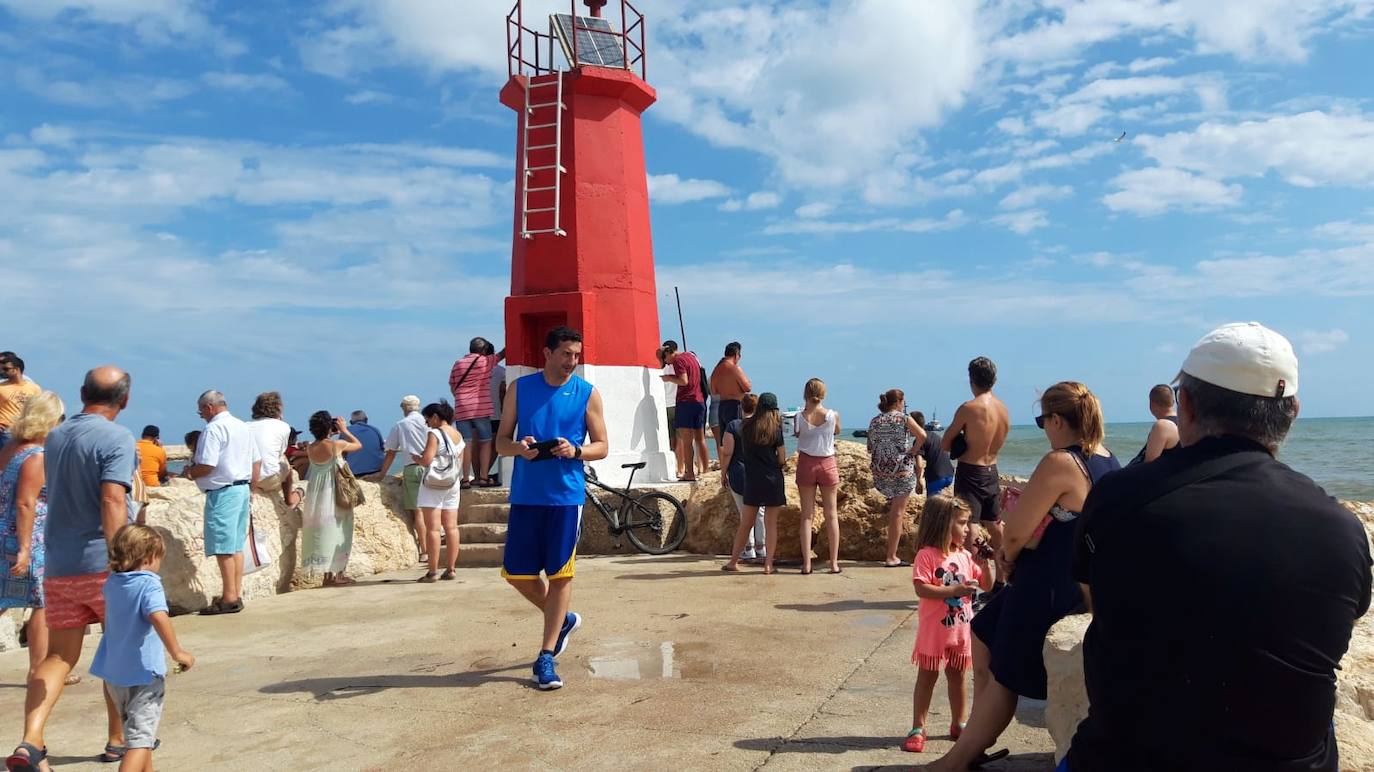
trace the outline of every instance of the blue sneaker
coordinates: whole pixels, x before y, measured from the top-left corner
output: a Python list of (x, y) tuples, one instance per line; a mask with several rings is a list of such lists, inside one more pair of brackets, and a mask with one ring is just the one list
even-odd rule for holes
[(582, 622), (581, 616), (574, 612), (570, 612), (565, 616), (565, 621), (561, 629), (553, 651), (553, 657), (558, 658), (566, 649), (569, 636), (579, 628)]
[(533, 680), (540, 690), (552, 690), (561, 688), (563, 684), (555, 670), (555, 663), (552, 654), (541, 652), (533, 666)]

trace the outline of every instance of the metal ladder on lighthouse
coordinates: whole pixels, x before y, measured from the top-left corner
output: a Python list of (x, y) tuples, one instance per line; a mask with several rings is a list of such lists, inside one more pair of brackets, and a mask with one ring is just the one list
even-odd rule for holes
[[(561, 226), (561, 180), (567, 169), (561, 164), (562, 136), (562, 118), (567, 106), (563, 102), (563, 71), (557, 71), (552, 79), (535, 83), (532, 78), (525, 90), (522, 168), (523, 172), (521, 203), (521, 236), (531, 240), (535, 235), (551, 233), (556, 236), (566, 236), (567, 232)], [(552, 193), (552, 206), (530, 208), (530, 194)], [(552, 227), (531, 228), (530, 215), (551, 215)], [(530, 166), (533, 153), (541, 153), (549, 150), (553, 151), (552, 163)], [(535, 131), (552, 129), (554, 133), (552, 142), (532, 144)], [(555, 91), (554, 101), (534, 102), (536, 88), (541, 90), (541, 96), (551, 88)], [(535, 124), (536, 111), (553, 107), (553, 117)], [(553, 184), (535, 185), (536, 175), (551, 172)]]

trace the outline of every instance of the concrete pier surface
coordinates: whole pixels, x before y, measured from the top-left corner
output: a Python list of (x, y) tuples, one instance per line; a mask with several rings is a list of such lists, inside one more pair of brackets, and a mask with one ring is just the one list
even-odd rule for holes
[[(943, 683), (937, 687), (925, 754), (906, 754), (898, 748), (911, 719), (915, 609), (909, 569), (888, 569), (875, 564), (843, 563), (844, 573), (801, 576), (794, 565), (768, 577), (747, 566), (741, 575), (720, 572), (721, 559), (680, 555), (579, 557), (573, 607), (586, 620), (558, 664), (565, 688), (546, 693), (533, 688), (529, 676), (541, 629), (537, 612), (489, 568), (460, 569), (457, 580), (421, 586), (412, 581), (421, 571), (369, 577), (352, 587), (302, 591), (254, 602), (241, 614), (216, 617), (181, 616), (174, 620), (183, 645), (199, 658), (193, 671), (168, 677), (168, 695), (155, 764), (162, 770), (622, 769), (797, 770), (909, 768), (946, 750), (949, 719)], [(100, 682), (86, 672), (99, 636), (90, 634), (79, 670), (85, 681), (66, 690), (47, 729), (54, 769), (110, 770), (94, 760), (105, 742)], [(988, 770), (1051, 770), (1053, 743), (1035, 706), (1027, 706), (1002, 739), (1013, 755)], [(27, 653), (0, 654), (0, 710), (8, 719), (5, 752), (19, 741)]]

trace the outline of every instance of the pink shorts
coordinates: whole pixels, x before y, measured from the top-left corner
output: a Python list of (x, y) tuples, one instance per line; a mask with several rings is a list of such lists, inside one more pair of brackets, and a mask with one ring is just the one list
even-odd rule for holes
[(837, 463), (835, 456), (817, 457), (808, 455), (804, 453), (799, 453), (796, 475), (796, 482), (799, 487), (828, 486), (836, 486), (840, 483)]
[(102, 573), (63, 577), (47, 577), (44, 581), (47, 615), (47, 626), (53, 630), (82, 628), (89, 624), (105, 622), (105, 602), (103, 596), (103, 587), (108, 576), (108, 572)]

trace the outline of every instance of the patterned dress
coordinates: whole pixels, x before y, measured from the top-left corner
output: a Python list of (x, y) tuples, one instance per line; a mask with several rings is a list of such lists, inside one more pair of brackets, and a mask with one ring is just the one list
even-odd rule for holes
[(915, 491), (916, 481), (915, 469), (916, 457), (908, 454), (910, 443), (906, 414), (899, 411), (891, 411), (877, 416), (870, 422), (868, 440), (872, 471), (876, 489), (889, 500), (911, 495)]
[(43, 447), (34, 446), (17, 453), (0, 475), (0, 608), (44, 608), (43, 583), (45, 561), (44, 534), (47, 510), (46, 487), (41, 490), (36, 501), (34, 526), (31, 541), (29, 570), (23, 578), (10, 575), (20, 549), (17, 521), (17, 486), (21, 467), (27, 459), (43, 453)]

